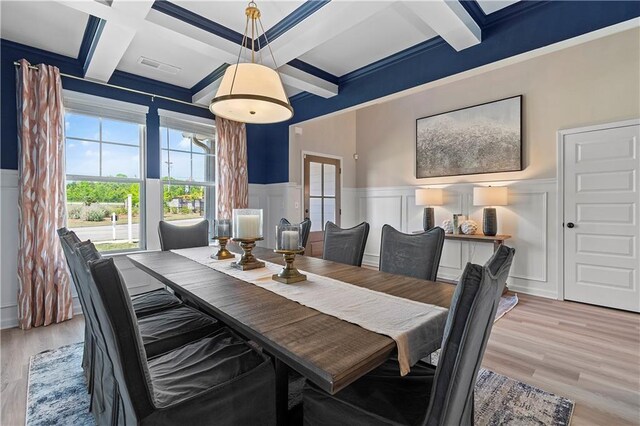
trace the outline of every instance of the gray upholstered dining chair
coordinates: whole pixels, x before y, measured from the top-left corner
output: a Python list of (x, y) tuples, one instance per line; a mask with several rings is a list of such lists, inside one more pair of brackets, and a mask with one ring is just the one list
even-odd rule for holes
[(442, 228), (436, 227), (428, 231), (418, 234), (405, 234), (388, 225), (384, 225), (382, 229), (380, 262), (379, 271), (433, 281), (436, 280), (445, 237), (445, 233)]
[(159, 238), (160, 238), (161, 250), (165, 251), (179, 249), (207, 246), (209, 243), (209, 221), (205, 219), (193, 225), (175, 225), (165, 221), (160, 221), (158, 228)]
[[(300, 223), (302, 240), (301, 242), (302, 247), (306, 247), (308, 240), (312, 224), (310, 218), (306, 218)], [(281, 218), (280, 225), (287, 225), (292, 224), (285, 218)]]
[(323, 259), (345, 264), (356, 266), (361, 266), (370, 226), (366, 221), (354, 227), (345, 229), (339, 227), (332, 222), (328, 221), (325, 226), (324, 234), (323, 255)]
[[(165, 289), (162, 288), (135, 295), (131, 297), (132, 303), (137, 317), (141, 318), (145, 316), (150, 315), (178, 306), (182, 303), (181, 300)], [(73, 250), (74, 245), (81, 242), (81, 241), (74, 232), (65, 228), (59, 228), (58, 233), (68, 265), (71, 271), (71, 265), (69, 265), (69, 259), (74, 255)], [(71, 278), (79, 293), (79, 287), (72, 273)], [(99, 253), (96, 252), (96, 256), (100, 257)]]
[[(219, 328), (200, 339), (158, 356), (150, 358), (145, 352), (137, 321), (123, 283), (112, 259), (97, 259), (84, 264), (78, 274), (81, 281), (94, 290), (92, 301), (100, 327), (97, 331), (96, 363), (98, 364), (95, 390), (92, 394), (91, 410), (97, 425), (170, 425), (179, 424), (202, 425), (215, 423), (221, 425), (257, 424), (275, 425), (275, 402), (274, 398), (275, 376), (273, 366), (268, 358), (253, 349), (227, 328)], [(80, 249), (76, 248), (77, 256), (81, 256)]]
[(84, 325), (85, 327), (82, 366), (89, 393), (92, 389), (93, 373), (93, 367), (92, 363), (94, 347), (92, 323), (88, 318), (89, 314), (89, 308), (83, 292), (75, 275), (75, 271), (72, 267), (70, 259), (74, 255), (72, 247), (81, 241), (74, 232), (64, 227), (57, 230), (57, 231), (70, 274), (71, 279), (74, 284), (85, 318)]
[[(142, 312), (134, 311), (142, 339), (145, 352), (148, 356), (155, 356), (169, 351), (207, 335), (221, 327), (218, 321), (189, 307), (183, 305), (180, 301), (164, 290), (156, 290), (133, 298), (129, 302), (134, 306), (137, 298), (142, 298), (142, 302), (137, 306)], [(82, 267), (86, 262), (103, 258), (90, 241), (81, 242), (73, 231), (62, 228), (58, 231), (69, 269), (71, 277), (76, 287), (85, 319), (85, 339), (82, 365), (88, 392), (92, 394), (99, 379), (96, 363), (96, 336), (101, 327), (96, 314), (91, 288), (86, 286), (86, 282), (80, 279)], [(172, 302), (165, 305), (163, 310), (159, 310), (160, 306), (159, 302), (164, 298), (162, 291), (166, 292), (167, 297), (172, 297), (177, 303)], [(149, 307), (155, 303), (155, 308), (152, 313)], [(151, 302), (147, 296), (151, 296)]]
[[(189, 306), (183, 304), (160, 312), (141, 317), (135, 316), (146, 354), (150, 357), (164, 353), (207, 335), (220, 328), (222, 324), (215, 319)], [(74, 270), (79, 271), (84, 264), (102, 258), (91, 242), (87, 242), (74, 245), (74, 253), (81, 258), (75, 259)], [(80, 286), (89, 297), (92, 304), (96, 295), (95, 288), (86, 286), (86, 282), (79, 280)], [(123, 283), (128, 302), (131, 302), (126, 287)]]
[(412, 367), (408, 375), (401, 378), (397, 360), (391, 359), (335, 395), (330, 395), (311, 384), (306, 384), (303, 393), (304, 417), (305, 425), (353, 424), (382, 425), (392, 424), (437, 426), (448, 425), (473, 426), (473, 400), (476, 378), (493, 324), (499, 301), (498, 289), (500, 285), (497, 278), (510, 268), (513, 257), (511, 252), (494, 274), (486, 267), (468, 263), (454, 292), (445, 328), (440, 358), (437, 367), (420, 361)]
[(510, 264), (515, 255), (515, 249), (502, 244), (501, 244), (491, 257), (485, 264), (496, 278), (499, 284), (498, 292), (501, 296), (505, 288), (507, 279), (511, 268), (503, 268), (504, 263), (510, 258)]

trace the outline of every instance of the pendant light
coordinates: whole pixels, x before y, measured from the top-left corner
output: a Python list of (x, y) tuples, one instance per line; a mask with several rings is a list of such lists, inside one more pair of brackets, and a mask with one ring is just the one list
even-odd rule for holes
[[(288, 99), (278, 72), (276, 63), (260, 18), (260, 12), (255, 2), (251, 1), (245, 11), (246, 17), (246, 24), (238, 59), (235, 65), (228, 66), (215, 96), (211, 102), (209, 108), (214, 115), (239, 122), (259, 124), (275, 123), (287, 120), (293, 116), (293, 109)], [(272, 58), (275, 69), (256, 62), (256, 41), (258, 44), (258, 56), (262, 63), (262, 50), (257, 32), (259, 26), (264, 35), (266, 43)], [(249, 50), (249, 40), (251, 62), (239, 63), (244, 49)], [(249, 39), (249, 24), (251, 28), (251, 38)]]

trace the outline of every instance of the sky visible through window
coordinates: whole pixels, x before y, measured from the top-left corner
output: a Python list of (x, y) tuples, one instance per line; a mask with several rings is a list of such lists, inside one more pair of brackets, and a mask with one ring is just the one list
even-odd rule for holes
[(140, 124), (126, 122), (71, 113), (67, 113), (65, 119), (66, 151), (66, 163), (67, 175), (115, 177), (119, 176), (139, 179), (141, 174), (140, 159)]
[(213, 138), (209, 136), (195, 134), (169, 128), (161, 128), (161, 176), (164, 181), (168, 179), (187, 182), (210, 182), (214, 181), (215, 175), (215, 164)]

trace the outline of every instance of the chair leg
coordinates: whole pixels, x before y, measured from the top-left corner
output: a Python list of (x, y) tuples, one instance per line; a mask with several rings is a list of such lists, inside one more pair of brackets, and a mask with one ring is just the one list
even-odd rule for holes
[(289, 367), (277, 358), (274, 357), (274, 361), (276, 380), (275, 399), (276, 397), (276, 417), (277, 425), (286, 425), (288, 417), (288, 387)]

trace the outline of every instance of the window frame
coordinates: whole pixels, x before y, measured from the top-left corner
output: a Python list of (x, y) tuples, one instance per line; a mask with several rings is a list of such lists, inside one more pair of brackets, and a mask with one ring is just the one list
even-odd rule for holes
[[(207, 187), (213, 190), (214, 195), (212, 204), (213, 206), (213, 213), (209, 218), (206, 213), (201, 218), (209, 220), (209, 239), (211, 239), (213, 226), (213, 222), (217, 217), (217, 210), (218, 190), (217, 185), (218, 179), (217, 130), (214, 123), (206, 128), (199, 122), (193, 122), (185, 118), (173, 118), (164, 122), (162, 114), (159, 128), (160, 140), (160, 205), (161, 220), (165, 220), (165, 207), (164, 194), (165, 186), (170, 185)], [(194, 154), (192, 141), (190, 146), (189, 151), (170, 148), (169, 133), (171, 130), (210, 137), (213, 142), (211, 154), (206, 154), (194, 153), (206, 157), (213, 157), (214, 161), (214, 173), (212, 181), (203, 181), (176, 179), (164, 180), (162, 175), (163, 169), (163, 154), (166, 150), (168, 162), (170, 160), (170, 152), (176, 152), (189, 153), (190, 157), (190, 176), (193, 177), (193, 158)], [(166, 130), (166, 148), (162, 143), (162, 132)], [(166, 169), (170, 175), (170, 166)], [(184, 115), (176, 113), (171, 116)]]
[[(68, 137), (65, 131), (65, 190), (68, 182), (78, 182), (133, 183), (139, 184), (139, 200), (138, 247), (127, 249), (121, 249), (102, 251), (103, 255), (114, 255), (147, 250), (147, 237), (146, 233), (147, 217), (146, 204), (147, 200), (146, 177), (147, 163), (146, 159), (147, 147), (147, 128), (145, 123), (141, 123), (140, 120), (128, 121), (119, 114), (111, 115), (108, 108), (101, 112), (98, 105), (74, 106), (65, 106), (65, 123), (67, 114), (73, 114), (82, 115), (99, 119), (99, 140), (86, 138)], [(103, 131), (102, 126), (103, 119), (136, 124), (139, 130), (139, 160), (140, 174), (139, 178), (102, 176), (103, 144), (130, 147), (137, 147), (134, 145), (102, 140)], [(69, 139), (75, 141), (86, 141), (99, 144), (100, 148), (99, 161), (99, 176), (72, 174), (66, 174), (66, 155), (67, 143)]]

